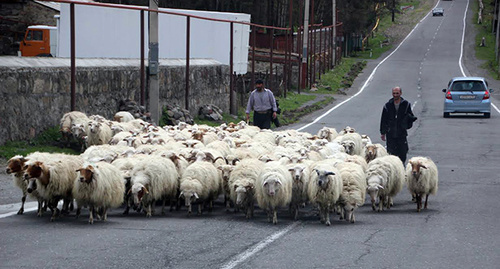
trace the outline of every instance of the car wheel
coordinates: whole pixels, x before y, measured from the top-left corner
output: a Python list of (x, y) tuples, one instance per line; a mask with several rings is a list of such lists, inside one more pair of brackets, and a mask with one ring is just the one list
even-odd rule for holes
[(484, 113), (484, 118), (490, 118), (490, 113)]
[(449, 118), (450, 117), (450, 113), (448, 112), (444, 112), (443, 115), (444, 118)]

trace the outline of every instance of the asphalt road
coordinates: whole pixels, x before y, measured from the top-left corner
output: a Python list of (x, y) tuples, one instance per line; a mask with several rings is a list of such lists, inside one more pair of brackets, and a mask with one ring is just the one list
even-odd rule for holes
[[(340, 129), (348, 125), (371, 137), (374, 143), (381, 143), (378, 128), (382, 106), (391, 96), (391, 88), (397, 84), (403, 88), (403, 97), (414, 104), (414, 110), (419, 119), (409, 133), (410, 156), (430, 156), (436, 163), (441, 174), (438, 195), (429, 197), (429, 209), (416, 213), (416, 206), (405, 188), (395, 199), (395, 205), (390, 211), (374, 212), (366, 205), (358, 210), (355, 224), (339, 221), (337, 215), (329, 228), (320, 224), (312, 208), (302, 209), (300, 221), (294, 223), (286, 210), (279, 212), (279, 225), (268, 224), (262, 210), (256, 210), (256, 217), (248, 221), (240, 214), (225, 211), (219, 203), (214, 212), (188, 218), (185, 211), (168, 213), (164, 216), (155, 216), (150, 219), (136, 213), (123, 217), (120, 210), (112, 210), (106, 223), (96, 221), (94, 225), (88, 225), (86, 213), (76, 221), (72, 216), (61, 218), (51, 224), (48, 214), (38, 219), (32, 211), (20, 216), (0, 217), (0, 268), (247, 268), (498, 268), (500, 240), (498, 232), (500, 205), (495, 199), (500, 190), (500, 182), (497, 165), (500, 161), (500, 143), (496, 138), (500, 132), (500, 113), (493, 109), (490, 120), (475, 116), (461, 116), (444, 119), (442, 115), (443, 89), (451, 77), (463, 75), (459, 63), (461, 49), (464, 11), (468, 0), (440, 1), (440, 5), (446, 10), (443, 17), (427, 16), (393, 54), (380, 64), (371, 62), (348, 96), (322, 111), (315, 113), (300, 124), (292, 127), (315, 133), (324, 126), (332, 126)], [(317, 121), (316, 117), (345, 100), (348, 101)], [(465, 67), (466, 76), (470, 73)]]

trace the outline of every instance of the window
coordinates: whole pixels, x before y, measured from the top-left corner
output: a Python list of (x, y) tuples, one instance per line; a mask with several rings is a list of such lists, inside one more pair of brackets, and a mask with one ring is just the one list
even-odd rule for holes
[(26, 40), (31, 41), (43, 41), (43, 32), (40, 30), (30, 30), (27, 35), (26, 38)]

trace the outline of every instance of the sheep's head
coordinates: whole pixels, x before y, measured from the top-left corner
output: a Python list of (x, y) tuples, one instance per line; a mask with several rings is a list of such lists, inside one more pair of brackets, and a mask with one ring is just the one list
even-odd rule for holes
[(24, 175), (24, 179), (27, 180), (33, 178), (38, 178), (42, 175), (43, 171), (43, 163), (39, 161), (37, 161), (34, 163), (29, 165), (25, 165), (24, 169), (25, 171)]
[(76, 172), (79, 172), (79, 180), (80, 182), (90, 184), (94, 178), (95, 169), (94, 168), (92, 165), (87, 165), (86, 167), (76, 170)]
[(100, 122), (94, 121), (90, 121), (89, 124), (89, 128), (90, 132), (95, 134), (96, 133), (98, 132), (102, 125)]
[(383, 183), (383, 178), (379, 175), (373, 175), (375, 176), (371, 176), (368, 180), (367, 193), (370, 195), (371, 199), (372, 205), (375, 203), (376, 199), (378, 196), (379, 191), (384, 189), (384, 188), (381, 184), (382, 181)]
[(27, 160), (22, 156), (20, 155), (16, 155), (18, 156), (15, 156), (10, 159), (9, 160), (7, 164), (6, 173), (9, 174), (15, 173), (22, 172), (25, 165), (25, 163)]
[(288, 169), (291, 173), (292, 177), (295, 181), (300, 181), (302, 177), (305, 167), (300, 165), (296, 165), (298, 166), (291, 167)]
[(419, 161), (410, 160), (409, 163), (410, 164), (412, 168), (411, 173), (414, 178), (418, 181), (421, 174), (421, 170), (419, 169), (427, 169), (427, 167)]
[(199, 198), (198, 194), (196, 192), (188, 190), (185, 190), (181, 192), (179, 197), (184, 199), (185, 201), (185, 205), (188, 209), (188, 210), (189, 215), (192, 211), (192, 206), (191, 208), (192, 203), (196, 202)]
[(33, 177), (32, 179), (29, 179), (28, 181), (27, 192), (29, 193), (31, 193), (38, 188), (37, 187), (36, 181)]
[(234, 190), (236, 194), (236, 203), (237, 205), (241, 205), (245, 199), (249, 196), (250, 196), (250, 193), (253, 192), (254, 188), (253, 184), (251, 184), (247, 186), (238, 185), (234, 185)]
[(355, 145), (354, 141), (348, 140), (342, 142), (342, 146), (344, 147), (346, 153), (350, 155), (354, 154), (354, 151)]
[(266, 180), (262, 183), (262, 187), (263, 187), (265, 193), (270, 196), (275, 196), (279, 191), (282, 184), (281, 180), (275, 174), (271, 173), (269, 174), (267, 174)]
[(335, 172), (330, 171), (326, 171), (317, 169), (314, 169), (318, 177), (317, 178), (317, 183), (320, 188), (327, 189), (329, 185), (331, 180), (329, 176), (333, 176), (336, 175)]
[(367, 160), (372, 160), (376, 158), (377, 156), (377, 147), (374, 145), (367, 145), (365, 149), (365, 154), (367, 158)]
[(222, 178), (226, 183), (229, 179), (229, 177), (232, 170), (234, 169), (232, 165), (225, 164), (227, 165), (221, 165), (216, 168), (222, 172)]
[(135, 205), (139, 205), (144, 197), (145, 195), (149, 194), (147, 187), (140, 183), (134, 183), (130, 191), (132, 193)]
[(79, 139), (83, 139), (82, 138), (87, 135), (86, 134), (85, 128), (83, 124), (72, 124), (71, 129), (71, 131), (74, 137)]

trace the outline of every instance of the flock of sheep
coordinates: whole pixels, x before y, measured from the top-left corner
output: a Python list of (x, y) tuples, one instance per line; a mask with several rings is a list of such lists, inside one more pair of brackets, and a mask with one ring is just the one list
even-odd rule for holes
[[(297, 220), (304, 205), (310, 204), (319, 208), (320, 222), (330, 226), (330, 213), (334, 212), (347, 221), (355, 222), (354, 211), (365, 203), (365, 194), (369, 194), (373, 210), (383, 211), (384, 207), (388, 209), (393, 205), (393, 197), (400, 192), (405, 183), (416, 202), (418, 211), (422, 210), (422, 199), (425, 195), (425, 209), (429, 194), (435, 194), (438, 187), (438, 171), (433, 161), (425, 157), (414, 157), (409, 160), (406, 170), (398, 157), (389, 154), (381, 144), (372, 144), (369, 137), (361, 135), (349, 126), (338, 132), (333, 128), (324, 127), (316, 135), (292, 130), (277, 131), (261, 130), (244, 122), (225, 124), (215, 127), (181, 123), (176, 126), (158, 127), (133, 117), (129, 112), (118, 112), (112, 121), (97, 115), (88, 117), (84, 113), (74, 111), (65, 114), (61, 120), (61, 132), (68, 141), (73, 137), (82, 143), (83, 153), (78, 156), (50, 153), (37, 152), (24, 156), (15, 156), (8, 161), (7, 173), (12, 174), (14, 183), (23, 191), (22, 204), (17, 214), (23, 214), (25, 198), (29, 195), (38, 201), (38, 217), (48, 208), (52, 211), (51, 221), (73, 209), (74, 200), (77, 206), (76, 217), (80, 215), (82, 207), (89, 208), (89, 223), (93, 223), (95, 217), (106, 221), (108, 209), (125, 205), (125, 215), (131, 208), (150, 217), (155, 213), (155, 204), (162, 202), (161, 214), (165, 214), (165, 206), (168, 201), (171, 210), (185, 206), (189, 215), (194, 205), (199, 215), (205, 209), (212, 210), (214, 202), (220, 195), (224, 195), (224, 207), (244, 213), (247, 219), (253, 217), (255, 203), (267, 213), (269, 222), (278, 223), (278, 208), (288, 207), (293, 218)], [(62, 209), (58, 210), (58, 203), (63, 200)]]

